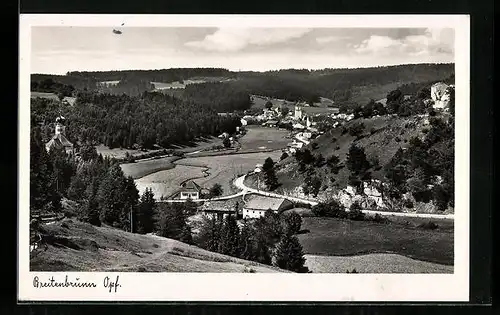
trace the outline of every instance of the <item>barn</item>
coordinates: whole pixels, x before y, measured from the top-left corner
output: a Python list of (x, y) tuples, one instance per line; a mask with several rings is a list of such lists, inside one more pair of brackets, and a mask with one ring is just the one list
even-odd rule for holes
[(264, 216), (267, 211), (272, 211), (276, 213), (286, 210), (291, 209), (293, 206), (292, 202), (283, 198), (278, 198), (263, 196), (258, 196), (256, 195), (251, 197), (246, 203), (243, 208), (243, 218), (258, 218)]

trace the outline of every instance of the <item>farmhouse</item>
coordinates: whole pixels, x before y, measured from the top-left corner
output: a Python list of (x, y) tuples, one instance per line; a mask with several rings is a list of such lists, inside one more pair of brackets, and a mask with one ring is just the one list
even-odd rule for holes
[(207, 216), (215, 216), (219, 219), (222, 219), (228, 215), (233, 215), (237, 216), (239, 209), (239, 205), (238, 201), (234, 200), (222, 200), (218, 201), (208, 201), (203, 203), (197, 210)]
[(254, 196), (243, 206), (243, 218), (258, 218), (264, 216), (267, 211), (272, 211), (276, 213), (292, 208), (293, 206), (291, 202), (283, 198), (275, 198), (263, 196)]
[(49, 151), (54, 148), (59, 149), (64, 149), (66, 153), (73, 153), (74, 146), (73, 145), (65, 136), (66, 135), (65, 131), (65, 127), (63, 123), (64, 119), (65, 118), (61, 116), (57, 118), (56, 117), (55, 133), (51, 140), (50, 141), (46, 143), (46, 150)]
[(202, 188), (197, 184), (194, 181), (190, 180), (182, 185), (182, 187), (178, 192), (174, 194), (174, 198), (185, 199), (189, 199), (196, 200), (200, 198), (200, 194), (202, 190)]

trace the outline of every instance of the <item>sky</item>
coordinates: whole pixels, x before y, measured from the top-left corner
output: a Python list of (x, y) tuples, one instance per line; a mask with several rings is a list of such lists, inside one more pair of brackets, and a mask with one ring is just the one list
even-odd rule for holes
[(312, 28), (259, 28), (171, 27), (121, 27), (122, 34), (115, 34), (112, 27), (32, 27), (31, 44), (31, 73), (64, 74), (69, 71), (93, 71), (206, 67), (224, 68), (235, 71), (262, 71), (293, 68), (302, 69), (349, 68), (421, 63), (454, 63), (454, 30), (450, 28)]

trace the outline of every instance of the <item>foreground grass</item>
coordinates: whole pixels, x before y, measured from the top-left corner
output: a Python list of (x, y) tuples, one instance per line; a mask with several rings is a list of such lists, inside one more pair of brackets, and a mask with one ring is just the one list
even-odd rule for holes
[(435, 230), (425, 230), (415, 227), (418, 222), (407, 224), (385, 224), (370, 222), (342, 220), (330, 218), (303, 217), (302, 229), (310, 231), (298, 236), (306, 254), (317, 255), (346, 256), (359, 255), (370, 253), (393, 253), (419, 260), (452, 266), (454, 262), (454, 237), (452, 223), (442, 223), (442, 228)]
[(354, 270), (359, 273), (449, 273), (453, 273), (454, 267), (446, 265), (439, 264), (412, 259), (398, 254), (365, 254), (367, 255), (347, 256), (332, 256), (310, 255), (305, 255), (307, 267), (314, 273), (344, 273)]
[(280, 269), (204, 250), (200, 248), (170, 239), (151, 235), (144, 235), (134, 234), (106, 226), (97, 227), (71, 219), (66, 219), (60, 222), (45, 226), (46, 233), (56, 239), (48, 247), (48, 251), (41, 251), (30, 258), (30, 271), (118, 271), (141, 272), (243, 272), (251, 269), (257, 272), (287, 272)]

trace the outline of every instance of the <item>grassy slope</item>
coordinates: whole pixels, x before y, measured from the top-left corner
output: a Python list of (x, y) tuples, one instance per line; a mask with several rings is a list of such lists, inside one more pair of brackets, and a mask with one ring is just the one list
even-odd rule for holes
[(174, 161), (180, 158), (172, 156), (170, 157), (166, 157), (162, 158), (143, 161), (132, 163), (125, 163), (120, 165), (123, 171), (126, 176), (131, 176), (136, 179), (146, 176), (150, 174), (164, 170), (167, 170), (174, 167), (173, 161)]
[(438, 264), (412, 259), (401, 255), (393, 254), (365, 254), (367, 255), (349, 256), (333, 256), (305, 255), (306, 261), (306, 266), (314, 273), (344, 273), (354, 269), (359, 273), (447, 273), (453, 273), (454, 267), (452, 266)]
[(436, 230), (424, 230), (415, 227), (416, 221), (406, 226), (399, 224), (383, 224), (371, 222), (365, 222), (313, 217), (303, 217), (302, 229), (311, 231), (299, 235), (299, 239), (304, 249), (304, 254), (336, 256), (348, 256), (372, 253), (393, 253), (419, 260), (448, 265), (452, 265), (454, 261), (454, 249), (453, 225), (452, 221), (439, 220), (435, 221), (441, 227)]
[(278, 150), (286, 147), (288, 143), (292, 142), (292, 138), (286, 138), (290, 133), (289, 131), (281, 129), (264, 127), (256, 126), (248, 126), (246, 134), (238, 140), (241, 147), (240, 148), (239, 152), (252, 151), (261, 149), (265, 150), (266, 149)]
[[(346, 128), (358, 122), (363, 122), (365, 126), (364, 137), (358, 140), (353, 136), (348, 133), (342, 134), (342, 127), (335, 128), (315, 139), (314, 142), (318, 143), (318, 148), (314, 150), (311, 149), (312, 143), (308, 146), (315, 155), (321, 153), (326, 159), (333, 154), (339, 156), (341, 163), (345, 163), (350, 144), (355, 143), (364, 148), (368, 159), (376, 156), (379, 160), (381, 166), (385, 165), (392, 157), (399, 148), (407, 146), (410, 138), (414, 136), (421, 135), (424, 127), (423, 118), (415, 117), (402, 118), (396, 117), (384, 116), (374, 118), (353, 120), (345, 124)], [(279, 164), (283, 166), (277, 173), (278, 179), (282, 186), (276, 190), (278, 193), (284, 190), (289, 190), (301, 185), (304, 179), (303, 175), (298, 172), (298, 166), (294, 157), (290, 156)], [(346, 166), (340, 170), (339, 174), (335, 175), (330, 172), (327, 166), (317, 169), (317, 174), (323, 178), (323, 183), (331, 186), (327, 180), (332, 177), (335, 178), (334, 186), (339, 187), (345, 187), (348, 181), (349, 171)], [(372, 171), (372, 176), (376, 179), (383, 179), (382, 170), (376, 171)], [(244, 183), (252, 184), (252, 180), (250, 179)], [(372, 127), (376, 132), (371, 134)], [(333, 143), (333, 138), (338, 139)], [(407, 126), (408, 123), (414, 126)]]
[[(246, 266), (249, 266), (257, 272), (287, 272), (280, 269), (211, 252), (177, 241), (152, 235), (139, 235), (108, 227), (97, 227), (74, 220), (66, 220), (45, 226), (48, 233), (69, 241), (80, 246), (78, 250), (64, 246), (49, 245), (48, 251), (41, 251), (30, 260), (30, 270), (35, 271), (129, 271), (136, 272), (140, 271), (155, 272), (244, 272)], [(67, 228), (60, 225), (64, 222)]]

